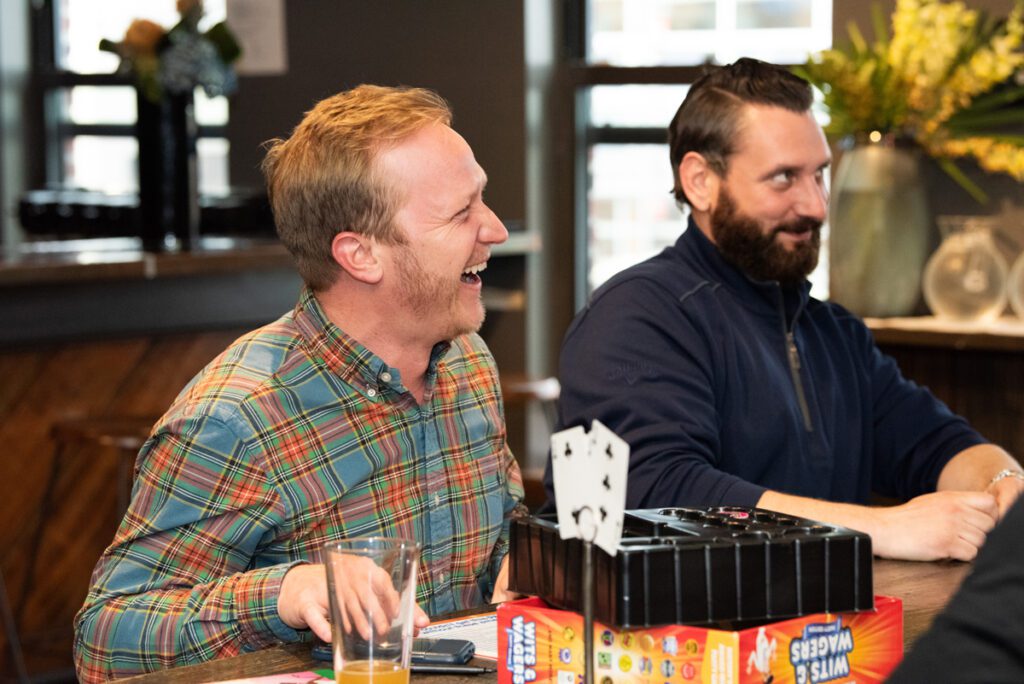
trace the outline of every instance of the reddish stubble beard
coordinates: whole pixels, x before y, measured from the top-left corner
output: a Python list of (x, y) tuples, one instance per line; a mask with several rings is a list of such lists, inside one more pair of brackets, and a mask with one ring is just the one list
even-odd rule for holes
[(459, 278), (449, 279), (437, 274), (428, 273), (411, 247), (402, 245), (396, 264), (398, 275), (398, 291), (404, 306), (421, 321), (424, 328), (439, 326), (437, 341), (449, 341), (462, 335), (478, 331), (484, 321), (484, 311), (482, 303), (477, 301), (477, 312), (466, 312), (460, 299), (462, 283)]

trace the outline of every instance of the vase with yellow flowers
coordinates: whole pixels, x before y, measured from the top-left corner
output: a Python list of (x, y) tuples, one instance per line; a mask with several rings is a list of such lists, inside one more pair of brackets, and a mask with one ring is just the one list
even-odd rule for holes
[(875, 42), (869, 43), (855, 24), (849, 26), (849, 46), (818, 52), (796, 71), (822, 91), (830, 119), (825, 131), (844, 148), (834, 178), (830, 226), (830, 286), (832, 298), (863, 316), (909, 315), (919, 301), (921, 275), (934, 232), (921, 162), (929, 157), (979, 203), (988, 201), (985, 191), (962, 170), (960, 161), (971, 159), (985, 172), (1004, 173), (1024, 182), (1024, 83), (1021, 79), (1024, 62), (1024, 19), (1021, 0), (1017, 0), (1007, 17), (992, 17), (961, 2), (937, 0), (898, 0), (889, 22), (877, 6), (873, 7)]
[(196, 159), (196, 127), (193, 114), (193, 92), (201, 86), (208, 96), (226, 95), (234, 91), (238, 83), (230, 64), (241, 54), (238, 43), (224, 21), (203, 32), (198, 28), (204, 11), (202, 0), (176, 0), (180, 21), (168, 30), (147, 19), (135, 19), (120, 42), (101, 40), (100, 49), (114, 52), (122, 58), (117, 71), (135, 81), (137, 93), (137, 134), (139, 145), (139, 230), (145, 249), (155, 251), (163, 249), (170, 235), (182, 249), (189, 249), (198, 239), (199, 211)]

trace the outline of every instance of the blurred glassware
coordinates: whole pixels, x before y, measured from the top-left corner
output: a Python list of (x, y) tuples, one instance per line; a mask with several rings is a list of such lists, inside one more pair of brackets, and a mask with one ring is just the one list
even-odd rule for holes
[(1015, 261), (1010, 273), (1007, 287), (1010, 304), (1017, 317), (1024, 319), (1024, 252), (1021, 252)]
[(993, 217), (979, 216), (943, 216), (938, 218), (940, 230), (944, 236), (943, 242), (927, 262), (923, 279), (924, 297), (931, 311), (938, 317), (967, 322), (993, 321), (1004, 311), (1007, 301), (1008, 265), (994, 243), (993, 232), (997, 222)]

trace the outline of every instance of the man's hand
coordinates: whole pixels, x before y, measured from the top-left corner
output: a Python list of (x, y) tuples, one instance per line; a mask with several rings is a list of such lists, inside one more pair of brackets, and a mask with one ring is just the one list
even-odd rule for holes
[(522, 595), (508, 590), (509, 560), (507, 553), (502, 562), (491, 599), (491, 603), (501, 603), (507, 601), (514, 600), (521, 597)]
[(284, 623), (295, 629), (309, 628), (322, 640), (328, 642), (332, 640), (331, 627), (327, 617), (329, 611), (325, 569), (322, 564), (301, 564), (293, 567), (284, 576), (278, 598), (278, 613)]
[(993, 444), (980, 444), (963, 450), (953, 457), (944, 467), (939, 476), (937, 490), (942, 491), (982, 491), (993, 495), (998, 503), (999, 519), (1005, 514), (1024, 489), (1024, 481), (1012, 476), (1003, 478), (996, 482), (992, 482), (993, 477), (1005, 470), (1021, 472), (1021, 465), (1003, 449)]
[(986, 537), (1001, 515), (996, 497), (986, 492), (940, 491), (917, 497), (899, 506), (870, 509), (876, 517), (876, 523), (870, 531), (874, 553), (880, 557), (926, 561), (948, 558), (972, 561)]
[(1007, 476), (989, 485), (985, 491), (991, 494), (995, 497), (998, 507), (1000, 520), (1006, 513), (1021, 494), (1024, 493), (1024, 480), (1014, 476)]
[(995, 495), (981, 491), (940, 491), (920, 496), (898, 506), (876, 508), (852, 504), (830, 502), (784, 494), (768, 490), (760, 497), (758, 507), (838, 525), (866, 533), (871, 536), (874, 554), (886, 558), (909, 560), (935, 560), (949, 558), (968, 561), (974, 558), (986, 535), (1000, 517)]
[[(387, 631), (391, 622), (398, 613), (399, 598), (392, 585), (390, 576), (368, 559), (352, 559), (350, 566), (345, 568), (344, 575), (346, 579), (338, 589), (342, 610), (343, 629), (347, 632), (355, 629), (367, 639), (370, 635), (370, 627), (365, 616), (370, 609), (374, 617), (374, 629), (381, 634)], [(294, 629), (310, 628), (319, 638), (327, 642), (332, 640), (331, 626), (328, 619), (329, 605), (325, 567), (321, 564), (303, 564), (291, 568), (283, 578), (278, 599), (278, 612), (283, 622)], [(429, 616), (417, 605), (413, 606), (413, 625), (416, 632), (430, 623)]]

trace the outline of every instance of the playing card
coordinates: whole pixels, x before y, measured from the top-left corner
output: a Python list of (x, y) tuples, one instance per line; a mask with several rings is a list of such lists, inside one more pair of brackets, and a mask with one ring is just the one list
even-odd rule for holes
[(586, 432), (581, 425), (555, 433), (551, 437), (552, 473), (553, 477), (560, 537), (564, 539), (579, 537), (578, 523), (575, 516), (588, 489), (589, 476), (587, 466), (589, 442)]
[(600, 422), (594, 419), (589, 435), (590, 441), (590, 468), (597, 482), (591, 486), (586, 502), (594, 509), (597, 526), (597, 531), (594, 542), (609, 554), (615, 556), (622, 536), (629, 457), (629, 445)]

